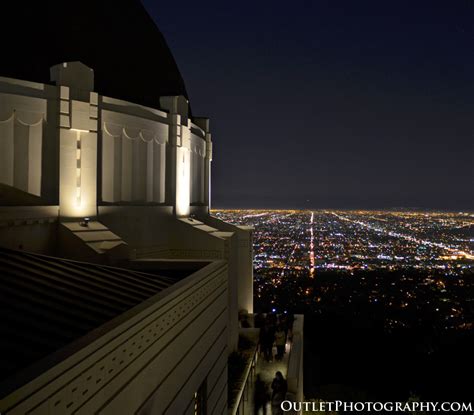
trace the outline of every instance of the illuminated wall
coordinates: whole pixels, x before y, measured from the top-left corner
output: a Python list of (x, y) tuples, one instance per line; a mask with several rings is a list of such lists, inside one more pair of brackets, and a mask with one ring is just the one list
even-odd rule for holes
[(205, 206), (209, 204), (207, 193), (208, 189), (206, 183), (210, 174), (209, 170), (211, 153), (209, 149), (211, 144), (208, 131), (209, 121), (204, 118), (195, 121), (203, 126), (192, 123), (187, 116), (187, 100), (183, 97), (161, 97), (160, 102), (170, 113), (170, 122), (169, 141), (172, 155), (170, 162), (174, 163), (175, 187), (175, 214), (180, 217), (189, 216), (192, 205)]
[(165, 203), (165, 196), (166, 144), (168, 140), (168, 125), (163, 123), (126, 114), (102, 109), (102, 201), (111, 203), (124, 202), (144, 202)]
[[(58, 204), (61, 218), (66, 220), (97, 216), (97, 205), (155, 205), (172, 206), (174, 215), (181, 217), (189, 216), (193, 206), (209, 206), (211, 145), (208, 119), (198, 117), (194, 124), (188, 116), (189, 102), (182, 96), (159, 97), (161, 109), (155, 109), (100, 95), (94, 91), (94, 71), (78, 61), (55, 65), (51, 70), (51, 78), (57, 85), (34, 84), (26, 81), (8, 80), (3, 88), (0, 77), (0, 183), (41, 198), (45, 204)], [(45, 197), (44, 185), (47, 185), (48, 201)]]
[(96, 216), (96, 199), (97, 149), (97, 134), (84, 131), (66, 129), (60, 132), (60, 215), (63, 217), (85, 217)]
[(191, 136), (191, 194), (190, 199), (192, 204), (205, 204), (205, 166), (206, 146), (206, 142), (202, 139), (193, 134)]
[[(168, 312), (177, 319), (163, 332), (173, 340), (164, 339), (148, 351), (155, 361), (135, 361), (139, 354), (126, 353), (133, 371), (120, 376), (120, 382), (94, 382), (82, 385), (95, 399), (85, 400), (82, 391), (73, 405), (86, 408), (85, 412), (117, 413), (121, 409), (128, 413), (143, 407), (143, 413), (152, 412), (163, 406), (164, 398), (170, 413), (193, 413), (193, 394), (207, 378), (209, 409), (221, 414), (227, 410), (226, 369), (228, 352), (237, 348), (238, 334), (238, 308), (252, 310), (251, 306), (243, 303), (239, 281), (247, 281), (252, 275), (246, 267), (251, 263), (251, 238), (243, 230), (223, 225), (209, 217), (210, 187), (210, 166), (212, 158), (212, 145), (208, 118), (188, 118), (188, 101), (182, 96), (159, 97), (160, 109), (150, 108), (94, 93), (93, 71), (78, 61), (53, 66), (51, 73), (52, 85), (0, 78), (0, 184), (33, 197), (36, 205), (21, 213), (21, 208), (2, 206), (2, 215), (9, 218), (0, 235), (0, 245), (32, 250), (72, 258), (82, 246), (93, 261), (101, 262), (106, 259), (155, 258), (196, 259), (213, 262), (188, 285), (176, 285), (176, 296), (170, 291), (156, 304), (156, 318)], [(90, 370), (94, 373), (104, 367), (103, 356), (111, 361), (111, 369), (122, 360), (115, 357), (112, 343), (104, 336), (104, 348), (83, 351), (89, 356), (87, 362), (78, 353), (77, 360), (62, 361), (65, 376), (37, 377), (34, 394), (28, 389), (19, 414), (38, 407), (36, 398), (45, 399), (39, 411), (47, 411), (61, 399), (61, 405), (71, 404), (63, 396), (75, 396), (76, 383), (71, 383), (71, 374)], [(139, 328), (136, 321), (128, 318), (117, 342), (127, 341), (130, 348), (142, 349), (142, 341), (136, 342), (133, 336), (154, 336), (145, 323)], [(114, 253), (109, 235), (115, 236), (128, 249)], [(180, 317), (175, 313), (182, 301), (191, 308)], [(84, 229), (79, 222), (85, 217), (92, 217), (89, 226)], [(105, 398), (108, 403), (105, 411), (96, 404)], [(35, 238), (35, 246), (23, 243), (31, 236)], [(85, 376), (80, 375), (76, 380), (82, 384)], [(49, 387), (54, 380), (56, 393)], [(147, 312), (143, 319), (148, 320), (151, 315)]]
[(46, 99), (22, 96), (4, 93), (0, 93), (0, 183), (7, 185), (36, 196), (41, 196), (42, 158), (43, 129), (46, 118)]
[(185, 147), (178, 147), (176, 150), (176, 159), (177, 157), (176, 166), (176, 216), (185, 216), (189, 215), (190, 209), (190, 163), (191, 155), (189, 149)]
[[(75, 90), (65, 85), (59, 85), (59, 194), (60, 216), (64, 218), (80, 218), (97, 216), (97, 142), (98, 94), (91, 91), (93, 85), (92, 81), (84, 86), (89, 87), (90, 91), (84, 90)], [(52, 68), (52, 72), (56, 71), (56, 82), (72, 83), (69, 77), (80, 79), (90, 77), (90, 68), (78, 62), (58, 65)]]

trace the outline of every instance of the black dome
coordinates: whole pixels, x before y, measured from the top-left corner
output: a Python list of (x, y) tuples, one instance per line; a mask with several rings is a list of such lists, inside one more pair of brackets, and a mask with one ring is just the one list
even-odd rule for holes
[(8, 77), (45, 83), (50, 83), (50, 67), (56, 64), (69, 61), (80, 61), (94, 70), (95, 80), (95, 90), (101, 94), (157, 108), (160, 96), (173, 95), (183, 95), (188, 98), (183, 80), (175, 61), (162, 35), (139, 0), (52, 0), (24, 2), (13, 0), (2, 4), (2, 23), (0, 27), (0, 37), (2, 45), (0, 52), (0, 76)]

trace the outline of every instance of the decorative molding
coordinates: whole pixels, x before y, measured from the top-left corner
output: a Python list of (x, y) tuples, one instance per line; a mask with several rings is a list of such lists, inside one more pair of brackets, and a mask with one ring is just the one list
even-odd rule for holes
[(142, 319), (129, 327), (118, 336), (104, 345), (48, 383), (44, 384), (31, 394), (20, 399), (19, 391), (16, 392), (15, 400), (19, 402), (2, 413), (13, 414), (74, 413), (95, 396), (102, 393), (105, 387), (113, 382), (125, 385), (144, 369), (131, 365), (149, 351), (153, 350), (153, 354), (157, 356), (174, 343), (167, 340), (160, 342), (162, 338), (168, 335), (168, 331), (180, 325), (182, 326), (174, 336), (185, 332), (194, 319), (198, 318), (202, 312), (226, 292), (227, 282), (226, 268), (220, 268), (191, 284), (178, 294), (165, 297), (166, 302), (162, 305), (148, 307), (155, 309), (150, 313), (144, 310)]
[(144, 129), (129, 128), (128, 131), (126, 126), (109, 122), (103, 121), (103, 132), (110, 136), (115, 138), (119, 138), (124, 137), (131, 140), (140, 140), (146, 143), (153, 141), (159, 144), (164, 144), (168, 141), (167, 137), (157, 133), (152, 130)]

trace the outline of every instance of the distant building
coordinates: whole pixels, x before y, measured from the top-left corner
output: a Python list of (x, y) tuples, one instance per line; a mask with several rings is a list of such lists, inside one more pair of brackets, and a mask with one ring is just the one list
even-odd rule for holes
[(60, 1), (32, 2), (25, 11), (22, 4), (10, 4), (2, 14), (11, 23), (0, 27), (3, 42), (0, 76), (0, 271), (2, 356), (1, 360), (0, 407), (1, 414), (161, 414), (198, 414), (227, 413), (227, 357), (238, 346), (238, 311), (253, 312), (252, 229), (230, 225), (209, 215), (212, 148), (210, 120), (192, 115), (182, 78), (160, 33), (138, 1), (111, 2), (86, 0), (74, 4)]

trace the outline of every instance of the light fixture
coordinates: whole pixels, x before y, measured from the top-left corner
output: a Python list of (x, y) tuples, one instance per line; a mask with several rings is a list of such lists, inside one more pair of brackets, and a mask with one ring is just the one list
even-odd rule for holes
[(84, 227), (88, 227), (89, 226), (90, 218), (88, 217), (84, 217), (82, 222), (80, 222), (80, 226)]

